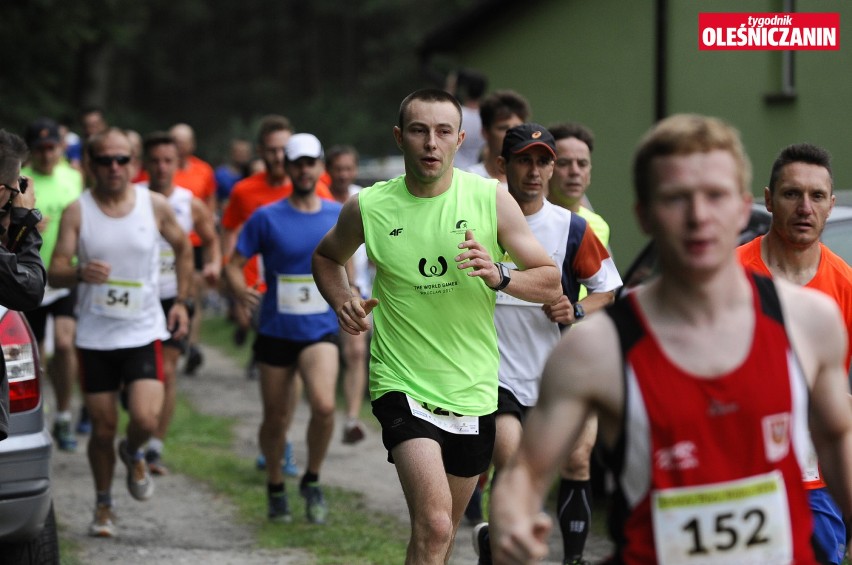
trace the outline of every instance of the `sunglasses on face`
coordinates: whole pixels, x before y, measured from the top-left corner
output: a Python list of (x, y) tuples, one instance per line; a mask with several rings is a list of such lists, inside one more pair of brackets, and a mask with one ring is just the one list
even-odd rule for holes
[(0, 210), (4, 214), (8, 213), (11, 209), (13, 200), (21, 193), (26, 192), (28, 185), (28, 179), (25, 177), (20, 177), (18, 181), (18, 189), (5, 184), (0, 184), (0, 188), (3, 188), (10, 192), (10, 197), (8, 200)]
[(108, 167), (115, 163), (121, 166), (127, 165), (130, 161), (132, 157), (125, 155), (119, 155), (115, 156), (105, 155), (100, 155), (92, 157), (92, 162), (100, 166)]

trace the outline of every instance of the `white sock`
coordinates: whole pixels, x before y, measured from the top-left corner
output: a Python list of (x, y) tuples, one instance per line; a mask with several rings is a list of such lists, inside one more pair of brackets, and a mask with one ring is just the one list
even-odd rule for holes
[(158, 453), (162, 453), (164, 446), (163, 441), (158, 438), (153, 437), (149, 439), (147, 446), (148, 446), (148, 450), (154, 451)]

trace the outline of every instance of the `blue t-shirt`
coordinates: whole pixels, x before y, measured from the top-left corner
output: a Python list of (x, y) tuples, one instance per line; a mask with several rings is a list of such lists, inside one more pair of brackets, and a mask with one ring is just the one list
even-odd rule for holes
[(214, 170), (215, 179), (217, 187), (216, 191), (217, 199), (221, 201), (227, 200), (230, 196), (232, 190), (235, 183), (245, 178), (245, 175), (228, 165), (221, 165)]
[(311, 214), (294, 209), (287, 198), (259, 208), (253, 213), (241, 230), (236, 249), (243, 257), (262, 256), (263, 273), (268, 289), (261, 302), (259, 332), (267, 336), (301, 342), (316, 341), (329, 334), (338, 334), (339, 328), (336, 314), (323, 300), (313, 281), (311, 265), (312, 254), (322, 238), (336, 222), (342, 207), (339, 203), (321, 200), (321, 209)]

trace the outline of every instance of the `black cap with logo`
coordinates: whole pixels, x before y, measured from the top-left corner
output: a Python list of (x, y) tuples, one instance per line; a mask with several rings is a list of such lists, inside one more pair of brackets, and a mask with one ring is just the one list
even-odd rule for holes
[(29, 124), (25, 132), (25, 141), (31, 150), (43, 144), (60, 144), (60, 138), (59, 127), (56, 121), (49, 118), (40, 118)]
[(508, 159), (510, 155), (520, 153), (534, 146), (541, 146), (547, 148), (554, 158), (556, 157), (556, 147), (554, 138), (544, 126), (534, 123), (526, 123), (509, 129), (506, 133), (503, 143), (501, 154), (504, 159)]

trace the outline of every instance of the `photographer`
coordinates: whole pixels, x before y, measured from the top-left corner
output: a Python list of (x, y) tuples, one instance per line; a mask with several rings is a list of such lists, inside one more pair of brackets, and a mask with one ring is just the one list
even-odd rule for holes
[[(35, 198), (32, 190), (27, 191), (28, 179), (19, 177), (21, 166), (27, 155), (27, 148), (22, 138), (0, 129), (0, 244), (0, 305), (14, 310), (25, 310), (36, 308), (42, 300), (46, 282), (46, 273), (39, 254), (42, 239), (35, 227), (41, 219), (40, 213), (33, 209)], [(4, 358), (0, 354), (0, 440), (5, 439), (8, 433), (8, 388)]]

